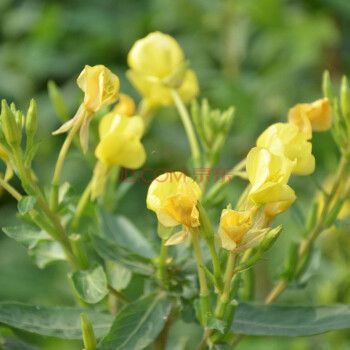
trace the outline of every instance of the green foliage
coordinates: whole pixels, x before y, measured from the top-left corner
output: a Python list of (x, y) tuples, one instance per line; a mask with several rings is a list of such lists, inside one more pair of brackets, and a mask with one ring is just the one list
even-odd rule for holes
[(111, 315), (99, 313), (95, 311), (69, 307), (57, 307), (53, 308), (36, 305), (36, 306), (27, 305), (15, 303), (2, 303), (0, 306), (0, 323), (6, 325), (33, 333), (42, 335), (68, 339), (82, 339), (80, 314), (85, 313), (93, 325), (95, 334), (97, 338), (103, 337), (108, 331), (113, 319)]
[(164, 326), (170, 311), (171, 303), (171, 299), (163, 293), (159, 294), (153, 293), (147, 295), (135, 302), (125, 306), (115, 319), (109, 333), (103, 339), (98, 348), (100, 350), (140, 350), (146, 348), (158, 335)]
[(84, 301), (88, 303), (94, 304), (102, 300), (106, 296), (108, 292), (107, 285), (107, 280), (103, 267), (95, 263), (90, 269), (86, 271), (82, 271), (74, 272), (71, 277), (72, 282), (76, 292), (79, 297)]

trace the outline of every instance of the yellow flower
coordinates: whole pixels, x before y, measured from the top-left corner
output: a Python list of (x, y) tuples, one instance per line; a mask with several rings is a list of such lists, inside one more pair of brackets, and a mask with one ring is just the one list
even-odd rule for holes
[(273, 154), (268, 150), (263, 148), (255, 147), (248, 153), (246, 168), (248, 179), (252, 185), (248, 197), (256, 203), (260, 204), (283, 201), (290, 201), (296, 198), (293, 189), (287, 185), (291, 173), (295, 165), (296, 161), (293, 162), (284, 156), (278, 156)]
[(305, 133), (308, 139), (312, 139), (312, 131), (326, 131), (330, 129), (332, 125), (333, 120), (333, 116), (330, 104), (328, 98), (323, 98), (308, 104), (298, 104), (289, 110), (288, 115), (288, 120), (289, 122), (297, 125), (301, 131)]
[(124, 114), (128, 116), (132, 116), (135, 115), (135, 103), (133, 99), (128, 95), (124, 94), (120, 94), (119, 97), (119, 101), (113, 109), (113, 112), (121, 114)]
[(195, 73), (187, 67), (182, 50), (174, 38), (166, 34), (159, 32), (154, 32), (149, 34), (144, 38), (136, 41), (128, 55), (128, 64), (130, 68), (127, 74), (129, 79), (140, 93), (151, 105), (156, 106), (162, 105), (165, 106), (173, 104), (173, 99), (169, 87), (176, 88), (181, 97), (184, 102), (188, 102), (196, 96), (199, 91), (198, 82)]
[(240, 212), (233, 210), (227, 209), (223, 209), (221, 216), (219, 230), (218, 230), (221, 240), (223, 248), (229, 250), (235, 250), (236, 246), (240, 244), (245, 234), (248, 232), (252, 225), (252, 216), (250, 211), (244, 212)]
[(118, 165), (123, 167), (135, 169), (141, 167), (145, 161), (146, 157), (144, 148), (140, 140), (144, 130), (143, 120), (139, 116), (130, 117), (112, 112), (103, 117), (99, 125), (100, 142), (95, 151), (96, 157), (107, 165), (110, 166)]
[(103, 65), (97, 65), (93, 67), (86, 65), (84, 69), (79, 76), (77, 80), (78, 87), (85, 93), (83, 103), (86, 110), (93, 112), (95, 112), (104, 106), (114, 103), (118, 98), (120, 84), (119, 83), (119, 78)]
[(119, 78), (103, 65), (98, 65), (91, 67), (87, 65), (86, 66), (77, 79), (77, 84), (85, 93), (83, 102), (80, 106), (74, 117), (65, 123), (57, 130), (52, 134), (56, 135), (67, 131), (72, 128), (75, 124), (79, 123), (80, 131), (80, 140), (84, 153), (87, 151), (88, 145), (89, 125), (94, 113), (102, 107), (113, 103), (118, 99), (119, 89)]
[(312, 152), (312, 144), (308, 142), (304, 133), (300, 131), (297, 125), (289, 123), (276, 123), (267, 128), (259, 137), (257, 141), (257, 146), (268, 149), (272, 153), (279, 156), (284, 156), (292, 161), (296, 161), (295, 167), (292, 171), (293, 174), (302, 175), (309, 175), (315, 170), (315, 159), (311, 152)]
[(197, 183), (192, 179), (179, 172), (175, 172), (171, 173), (165, 173), (156, 178), (151, 184), (148, 191), (146, 203), (147, 203), (147, 208), (155, 212), (160, 223), (166, 227), (173, 227), (181, 224), (187, 227), (195, 227), (199, 226), (199, 213), (197, 207), (197, 202), (201, 195), (201, 191)]

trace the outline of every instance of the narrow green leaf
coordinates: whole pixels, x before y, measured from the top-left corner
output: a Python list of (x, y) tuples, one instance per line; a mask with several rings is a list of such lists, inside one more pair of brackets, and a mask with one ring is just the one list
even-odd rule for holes
[(89, 270), (85, 271), (81, 271), (75, 272), (71, 275), (71, 279), (74, 287), (79, 297), (83, 300), (88, 303), (94, 304), (102, 300), (108, 293), (106, 276), (103, 267), (95, 263)]
[(62, 261), (66, 260), (66, 256), (62, 247), (59, 242), (53, 241), (45, 241), (36, 245), (36, 246), (29, 250), (29, 254), (33, 261), (39, 268), (43, 269), (50, 264), (58, 261)]
[(99, 236), (93, 235), (92, 240), (94, 246), (97, 252), (102, 258), (115, 262), (124, 266), (129, 269), (135, 273), (148, 276), (154, 274), (154, 268), (151, 263), (150, 259), (145, 258), (133, 253), (126, 249), (113, 242)]
[(20, 243), (30, 249), (34, 248), (38, 243), (45, 241), (51, 240), (50, 236), (44, 231), (41, 231), (34, 227), (29, 225), (16, 225), (18, 226), (7, 227), (3, 227), (3, 230), (6, 235)]
[(18, 209), (21, 215), (24, 215), (30, 211), (34, 209), (36, 203), (38, 198), (37, 196), (23, 196), (21, 200), (18, 203)]
[(106, 212), (107, 211), (100, 210), (100, 214), (102, 219), (102, 228), (103, 236), (108, 239), (129, 250), (141, 256), (151, 259), (156, 255), (155, 251), (150, 243), (138, 229), (130, 220), (123, 216), (113, 216)]
[(233, 324), (230, 331), (251, 335), (288, 336), (307, 336), (314, 335), (330, 331), (350, 328), (350, 305), (343, 304), (320, 306), (294, 306), (268, 305), (257, 303), (239, 303)]
[(345, 226), (349, 226), (350, 224), (350, 218), (346, 218), (348, 219), (336, 219), (334, 222), (335, 226), (338, 228), (343, 228)]
[(228, 344), (213, 344), (211, 348), (210, 346), (210, 350), (234, 350), (234, 347)]
[(37, 334), (47, 336), (51, 336), (66, 339), (82, 339), (81, 322), (80, 315), (83, 313), (87, 315), (93, 326), (96, 337), (101, 338), (107, 333), (112, 323), (113, 319), (111, 315), (101, 313), (88, 309), (65, 307), (61, 307), (53, 308), (41, 306), (36, 306), (14, 303), (0, 303), (0, 324)]
[(164, 326), (170, 311), (171, 305), (171, 299), (163, 293), (152, 293), (124, 307), (117, 316), (108, 334), (102, 341), (98, 349), (101, 350), (140, 350), (146, 348), (158, 335)]

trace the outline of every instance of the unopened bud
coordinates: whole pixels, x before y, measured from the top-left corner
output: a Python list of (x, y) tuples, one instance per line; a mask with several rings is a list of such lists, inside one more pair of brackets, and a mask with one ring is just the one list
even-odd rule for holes
[(81, 314), (81, 322), (83, 337), (83, 339), (85, 350), (96, 350), (97, 345), (96, 340), (93, 329), (91, 323), (85, 314)]
[(119, 102), (117, 103), (113, 109), (113, 113), (114, 112), (127, 115), (128, 116), (133, 116), (135, 113), (135, 103), (133, 99), (128, 95), (124, 94), (120, 94), (119, 97)]
[(261, 243), (258, 249), (264, 252), (265, 252), (269, 250), (275, 242), (279, 236), (283, 228), (282, 225), (280, 225), (275, 228), (271, 230), (267, 233), (265, 237)]
[(68, 109), (67, 108), (60, 91), (58, 87), (54, 81), (50, 80), (48, 83), (48, 90), (50, 98), (54, 108), (55, 112), (62, 122), (64, 122), (68, 121), (69, 117)]
[(206, 212), (199, 200), (197, 206), (199, 213), (199, 220), (200, 224), (199, 228), (201, 236), (206, 241), (215, 239), (214, 238), (214, 233), (213, 229)]
[(16, 121), (15, 115), (13, 113), (10, 109), (6, 101), (2, 99), (2, 104), (1, 117), (3, 126), (3, 130), (7, 141), (10, 144), (17, 144), (20, 142), (21, 138), (21, 134), (17, 124)]
[(27, 134), (31, 134), (34, 135), (37, 129), (37, 109), (36, 102), (33, 98), (30, 102), (30, 104), (27, 112), (26, 121), (26, 130)]
[(328, 214), (325, 221), (325, 226), (328, 227), (332, 226), (332, 225), (336, 219), (342, 207), (345, 200), (344, 198), (339, 198), (334, 205)]
[(332, 105), (333, 105), (334, 94), (332, 84), (330, 78), (329, 71), (327, 70), (325, 70), (323, 74), (322, 85), (322, 86), (324, 97), (327, 97)]
[(290, 281), (293, 279), (297, 265), (298, 259), (299, 242), (292, 242), (289, 248), (288, 254), (286, 259), (285, 262), (284, 270), (282, 274), (282, 277), (288, 281)]

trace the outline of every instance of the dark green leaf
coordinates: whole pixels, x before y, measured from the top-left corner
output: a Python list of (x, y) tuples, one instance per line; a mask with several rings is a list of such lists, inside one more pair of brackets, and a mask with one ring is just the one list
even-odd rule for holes
[(147, 258), (152, 259), (156, 254), (151, 244), (138, 229), (130, 220), (123, 216), (113, 216), (107, 213), (106, 211), (100, 210), (102, 221), (102, 231), (104, 237), (129, 250), (130, 250), (139, 255)]
[(91, 310), (77, 308), (63, 307), (53, 308), (41, 306), (34, 306), (15, 303), (2, 303), (0, 306), (0, 323), (11, 327), (37, 334), (67, 339), (82, 339), (81, 325), (81, 321), (80, 317), (81, 313), (86, 314), (93, 325), (94, 331), (97, 338), (103, 337), (108, 331), (112, 323), (113, 319), (111, 315), (99, 313)]
[(20, 225), (16, 226), (8, 227), (3, 227), (3, 232), (11, 238), (24, 245), (30, 249), (35, 247), (39, 243), (44, 241), (51, 240), (50, 236), (45, 232), (39, 230), (32, 226), (28, 225)]
[(206, 328), (210, 329), (217, 330), (223, 334), (227, 325), (227, 322), (214, 317), (208, 313), (206, 316)]
[(92, 236), (92, 240), (95, 248), (99, 255), (104, 259), (112, 261), (122, 265), (134, 272), (138, 274), (144, 275), (148, 276), (154, 274), (154, 269), (152, 265), (150, 260), (139, 256), (118, 245), (117, 244), (106, 239), (98, 236)]
[(97, 349), (102, 350), (140, 350), (146, 348), (158, 335), (164, 326), (170, 311), (171, 305), (171, 299), (163, 293), (152, 293), (124, 307), (117, 316), (108, 334)]
[(44, 268), (50, 264), (58, 261), (62, 261), (66, 260), (66, 256), (62, 247), (59, 242), (53, 241), (46, 241), (38, 244), (36, 246), (29, 250), (29, 254), (36, 265), (40, 268)]
[(79, 297), (86, 302), (93, 304), (98, 302), (102, 300), (108, 293), (106, 276), (103, 267), (95, 263), (89, 270), (85, 271), (81, 271), (75, 272), (71, 275), (71, 279), (74, 287)]
[(313, 335), (335, 330), (350, 328), (350, 305), (346, 305), (308, 306), (294, 306), (268, 305), (256, 303), (240, 303), (237, 308), (234, 322), (231, 328), (233, 332), (251, 335), (288, 336), (306, 336)]
[(18, 203), (18, 209), (20, 213), (20, 214), (24, 215), (30, 211), (34, 209), (36, 202), (38, 198), (37, 196), (23, 196), (21, 200)]

